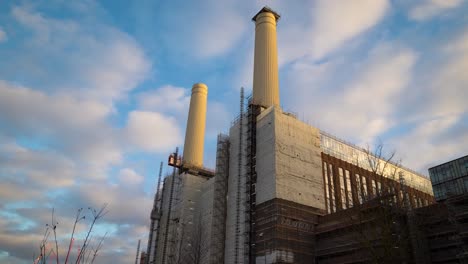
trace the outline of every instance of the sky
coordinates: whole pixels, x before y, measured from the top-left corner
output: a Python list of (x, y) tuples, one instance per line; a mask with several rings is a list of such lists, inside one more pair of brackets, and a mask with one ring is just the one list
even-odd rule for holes
[[(266, 4), (282, 15), (277, 27), (281, 105), (284, 110), (296, 113), (299, 119), (347, 141), (362, 146), (382, 142), (387, 150), (395, 151), (402, 164), (425, 175), (430, 167), (468, 154), (468, 10), (468, 0), (404, 0), (224, 1), (209, 0), (193, 1), (160, 1), (152, 0), (130, 1), (2, 0), (0, 4), (0, 263), (31, 263), (34, 254), (38, 255), (39, 245), (54, 207), (61, 256), (65, 253), (77, 210), (81, 207), (88, 216), (78, 224), (75, 251), (85, 233), (89, 217), (88, 207), (99, 209), (106, 202), (108, 213), (98, 223), (93, 234), (94, 240), (108, 232), (96, 263), (128, 263), (134, 261), (138, 239), (146, 247), (150, 215), (160, 163), (177, 147), (182, 148), (192, 83), (203, 82), (209, 86), (204, 162), (207, 167), (214, 167), (217, 133), (227, 133), (231, 122), (238, 114), (240, 86), (251, 93), (253, 68), (254, 26), (250, 18)], [(165, 164), (164, 175), (171, 172)]]

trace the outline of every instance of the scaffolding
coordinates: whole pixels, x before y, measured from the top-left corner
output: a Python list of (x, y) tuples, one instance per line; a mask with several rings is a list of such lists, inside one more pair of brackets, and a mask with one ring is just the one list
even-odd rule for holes
[[(162, 258), (162, 264), (166, 263), (167, 254), (167, 250), (169, 233), (169, 227), (170, 229), (172, 218), (171, 220), (172, 211), (172, 207), (174, 195), (175, 181), (175, 179), (177, 175), (177, 167), (174, 167), (173, 170), (171, 181), (170, 191), (169, 198), (167, 214), (165, 226), (165, 230), (163, 247)], [(178, 149), (177, 147), (175, 153), (175, 157), (178, 157)]]
[(162, 173), (163, 166), (163, 162), (161, 162), (160, 165), (157, 183), (157, 186), (154, 199), (153, 208), (150, 216), (151, 220), (149, 236), (148, 240), (147, 253), (146, 264), (151, 264), (155, 262), (157, 249), (158, 239), (159, 238), (158, 233), (160, 223), (161, 213), (160, 205), (161, 197), (160, 188)]
[(256, 165), (256, 137), (257, 117), (260, 112), (260, 106), (252, 104), (252, 99), (250, 95), (248, 98), (247, 127), (246, 135), (247, 133), (245, 153), (247, 163), (246, 165), (247, 169), (246, 174), (246, 205), (245, 209), (246, 225), (247, 229), (245, 233), (247, 238), (245, 241), (245, 253), (246, 263), (255, 263), (256, 253), (256, 248), (255, 235), (256, 229), (255, 227), (256, 223), (255, 219), (256, 205), (256, 184), (257, 180)]
[(217, 140), (216, 165), (214, 184), (213, 214), (213, 219), (211, 235), (211, 250), (210, 263), (215, 264), (224, 262), (225, 227), (226, 213), (226, 203), (227, 183), (229, 171), (229, 146), (230, 144), (228, 135), (219, 134)]
[(241, 181), (242, 162), (243, 158), (242, 156), (243, 148), (243, 139), (244, 105), (244, 89), (245, 88), (241, 87), (240, 98), (240, 104), (239, 127), (239, 139), (238, 158), (237, 167), (238, 171), (236, 195), (236, 208), (235, 243), (235, 259), (234, 257), (236, 263), (242, 263), (239, 259), (241, 254), (240, 255), (241, 244), (240, 246), (241, 226), (240, 212), (241, 210), (241, 190), (242, 186)]
[(454, 234), (450, 237), (456, 244), (457, 252), (456, 257), (460, 263), (467, 264), (468, 262), (468, 228), (466, 223), (468, 222), (468, 204), (467, 206), (468, 199), (468, 195), (451, 195), (449, 192), (449, 196), (444, 202), (447, 208), (448, 220), (449, 224), (454, 228)]
[[(411, 204), (409, 194), (407, 190), (407, 186), (405, 177), (403, 172), (400, 170), (399, 175), (400, 191), (402, 195), (402, 206), (406, 214), (408, 230), (410, 241), (412, 246), (412, 250), (413, 258), (416, 263), (426, 263), (427, 261), (423, 249), (423, 241), (419, 241), (422, 239), (419, 235), (418, 229), (416, 225), (415, 214)], [(400, 195), (398, 192), (396, 195)]]
[(139, 255), (140, 247), (141, 240), (138, 240), (137, 250), (136, 255), (135, 264), (138, 264), (138, 259)]

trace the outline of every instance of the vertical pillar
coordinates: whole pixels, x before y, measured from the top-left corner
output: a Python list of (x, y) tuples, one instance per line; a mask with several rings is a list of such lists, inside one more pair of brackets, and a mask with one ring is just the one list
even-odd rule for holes
[(207, 98), (208, 89), (206, 85), (202, 83), (195, 83), (192, 88), (192, 93), (190, 103), (188, 119), (187, 123), (183, 156), (183, 160), (184, 164), (200, 167), (203, 167), (203, 160), (204, 142), (206, 118)]
[(253, 103), (260, 106), (268, 107), (273, 105), (279, 107), (279, 91), (278, 68), (277, 42), (276, 33), (276, 26), (277, 22), (280, 17), (276, 12), (264, 6), (252, 19), (256, 23), (255, 36), (254, 71), (253, 82)]

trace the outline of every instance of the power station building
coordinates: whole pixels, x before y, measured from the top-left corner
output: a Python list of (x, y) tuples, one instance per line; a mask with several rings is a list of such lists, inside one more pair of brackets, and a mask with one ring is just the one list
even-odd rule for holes
[[(265, 6), (252, 19), (255, 23), (255, 47), (252, 97), (245, 98), (241, 90), (240, 115), (233, 121), (228, 135), (218, 135), (215, 171), (203, 167), (203, 151), (208, 87), (200, 83), (193, 85), (183, 153), (181, 157), (177, 151), (169, 156), (169, 165), (173, 166), (174, 172), (159, 183), (151, 218), (151, 227), (147, 252), (147, 263), (351, 263), (357, 252), (363, 248), (362, 243), (351, 243), (351, 237), (341, 237), (350, 226), (345, 224), (347, 219), (357, 219), (365, 211), (368, 222), (377, 221), (383, 202), (410, 211), (433, 204), (434, 200), (431, 183), (428, 178), (397, 164), (377, 154), (350, 144), (305, 123), (292, 114), (282, 110), (280, 106), (276, 34), (276, 24), (281, 16)], [(337, 248), (337, 239), (348, 242)], [(397, 218), (393, 223), (401, 223)]]

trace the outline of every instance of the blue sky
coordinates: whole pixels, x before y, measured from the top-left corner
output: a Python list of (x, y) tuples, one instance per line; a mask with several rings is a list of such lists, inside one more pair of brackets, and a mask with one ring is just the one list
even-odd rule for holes
[(191, 85), (202, 81), (209, 86), (205, 164), (214, 167), (216, 134), (227, 131), (231, 121), (238, 113), (240, 86), (250, 92), (252, 83), (254, 26), (250, 19), (265, 4), (282, 14), (278, 27), (278, 38), (281, 104), (285, 110), (297, 113), (299, 118), (341, 138), (362, 146), (382, 141), (388, 149), (395, 150), (405, 166), (426, 174), (430, 166), (467, 154), (468, 146), (468, 2), (461, 0), (432, 0), (410, 1), (403, 0), (243, 1), (116, 1), (6, 1), (0, 5), (0, 263), (29, 263), (40, 242), (45, 223), (50, 222), (51, 207), (55, 208), (60, 223), (58, 231), (65, 238), (70, 230), (77, 207), (97, 207), (108, 201), (110, 211), (96, 232), (110, 230), (98, 263), (121, 263), (133, 261), (138, 239), (146, 243), (151, 208), (159, 165), (176, 146), (182, 147)]

